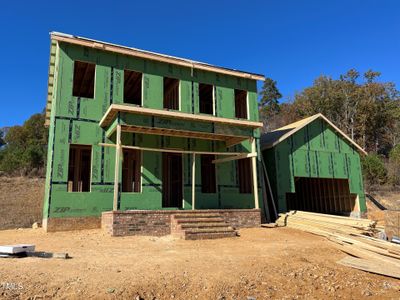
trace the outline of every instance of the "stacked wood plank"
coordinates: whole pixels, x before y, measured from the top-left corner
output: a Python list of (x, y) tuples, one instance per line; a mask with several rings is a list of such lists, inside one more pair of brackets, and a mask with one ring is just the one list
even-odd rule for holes
[(325, 237), (336, 244), (337, 248), (351, 256), (338, 261), (338, 263), (347, 266), (370, 272), (400, 279), (400, 245), (395, 244), (373, 237), (380, 231), (376, 227), (376, 222), (366, 219), (362, 219), (298, 211), (292, 211), (285, 214), (281, 214), (276, 223), (280, 226), (285, 226), (301, 230)]

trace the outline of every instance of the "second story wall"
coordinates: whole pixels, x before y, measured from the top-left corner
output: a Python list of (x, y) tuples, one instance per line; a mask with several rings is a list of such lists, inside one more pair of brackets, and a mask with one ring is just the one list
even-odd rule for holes
[[(140, 105), (147, 108), (164, 109), (164, 88), (169, 84), (165, 79), (178, 79), (178, 94), (179, 104), (178, 111), (196, 114), (200, 113), (201, 90), (205, 87), (212, 96), (212, 115), (227, 118), (237, 118), (237, 108), (235, 111), (235, 94), (239, 95), (240, 91), (245, 91), (246, 107), (245, 117), (249, 120), (258, 121), (257, 90), (256, 81), (222, 74), (187, 68), (176, 65), (103, 51), (60, 42), (58, 62), (58, 70), (57, 87), (55, 91), (55, 110), (53, 114), (58, 117), (77, 118), (88, 120), (99, 121), (111, 103), (117, 103), (121, 104), (128, 102), (123, 87), (127, 85), (126, 80), (127, 71), (135, 71), (140, 81)], [(81, 83), (88, 85), (93, 84), (93, 93), (87, 90), (76, 92), (76, 81), (74, 84), (74, 68), (81, 68), (80, 74), (86, 73), (90, 80), (90, 73), (94, 72), (94, 82), (90, 83), (81, 77)], [(77, 66), (76, 62), (82, 62), (82, 65)], [(84, 95), (78, 98), (78, 94)], [(88, 67), (87, 63), (93, 64)]]

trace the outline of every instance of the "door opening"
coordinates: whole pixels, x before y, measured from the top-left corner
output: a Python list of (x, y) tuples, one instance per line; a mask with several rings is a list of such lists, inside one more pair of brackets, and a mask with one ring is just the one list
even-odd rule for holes
[(180, 208), (182, 207), (183, 191), (182, 160), (182, 154), (176, 153), (163, 153), (163, 192), (162, 207), (173, 207)]

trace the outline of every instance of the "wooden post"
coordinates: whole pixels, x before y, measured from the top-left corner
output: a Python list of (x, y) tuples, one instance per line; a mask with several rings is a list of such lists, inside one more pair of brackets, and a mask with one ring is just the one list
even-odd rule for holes
[[(257, 180), (257, 157), (253, 156), (251, 159), (252, 163), (252, 169), (253, 185), (253, 189), (255, 205), (255, 209), (259, 209), (258, 189)], [(251, 142), (252, 144), (252, 153), (256, 153), (256, 142), (254, 138), (253, 138)]]
[(119, 175), (120, 155), (122, 150), (121, 141), (121, 125), (117, 124), (116, 141), (116, 145), (115, 152), (116, 150), (115, 159), (115, 165), (114, 186), (114, 192), (113, 207), (113, 211), (117, 211), (118, 209), (118, 203), (119, 183)]
[(197, 154), (193, 153), (192, 158), (192, 210), (195, 210), (195, 167), (196, 155)]

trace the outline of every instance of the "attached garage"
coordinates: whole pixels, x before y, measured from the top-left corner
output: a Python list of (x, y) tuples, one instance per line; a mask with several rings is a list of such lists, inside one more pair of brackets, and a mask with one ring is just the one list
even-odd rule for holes
[(366, 211), (365, 199), (360, 159), (360, 155), (366, 155), (365, 151), (325, 117), (321, 113), (296, 122), (262, 135), (261, 140), (261, 149), (266, 171), (268, 175), (267, 182), (267, 206), (268, 210), (275, 209), (280, 213), (292, 210), (299, 210), (330, 214), (359, 216)]

